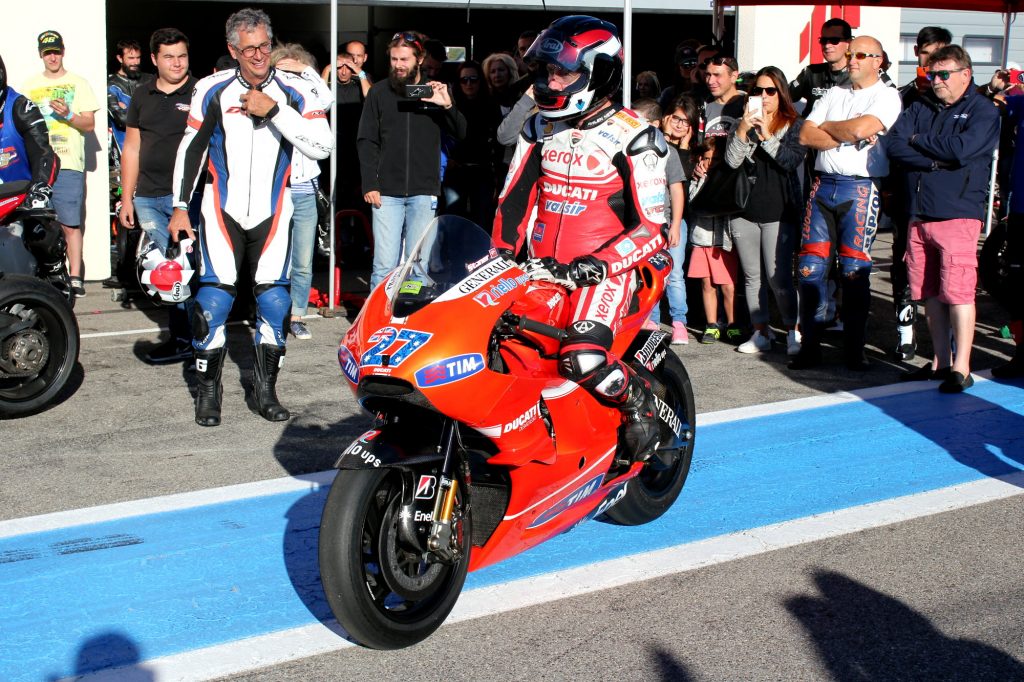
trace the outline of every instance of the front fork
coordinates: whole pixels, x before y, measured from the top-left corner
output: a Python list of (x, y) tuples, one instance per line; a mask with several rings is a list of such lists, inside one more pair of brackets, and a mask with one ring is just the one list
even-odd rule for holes
[(457, 496), (459, 484), (455, 469), (459, 461), (454, 449), (456, 427), (454, 420), (449, 420), (445, 423), (439, 448), (443, 452), (444, 458), (439, 477), (440, 479), (439, 491), (436, 497), (431, 526), (427, 539), (427, 548), (444, 561), (454, 561), (460, 556), (461, 538), (453, 537), (453, 512)]

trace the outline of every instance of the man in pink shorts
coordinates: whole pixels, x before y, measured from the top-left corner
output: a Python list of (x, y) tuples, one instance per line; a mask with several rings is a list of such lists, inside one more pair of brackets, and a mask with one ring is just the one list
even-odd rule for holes
[[(935, 356), (931, 364), (901, 376), (903, 380), (941, 380), (939, 391), (957, 394), (973, 385), (969, 364), (975, 324), (975, 291), (977, 280), (977, 245), (985, 209), (991, 156), (999, 137), (999, 114), (992, 102), (978, 93), (973, 83), (971, 58), (961, 46), (951, 44), (931, 53), (926, 72), (933, 89), (911, 105), (893, 127), (887, 140), (888, 155), (906, 167), (910, 222), (906, 262), (912, 299), (924, 301)], [(950, 329), (955, 341), (955, 357), (950, 340)]]

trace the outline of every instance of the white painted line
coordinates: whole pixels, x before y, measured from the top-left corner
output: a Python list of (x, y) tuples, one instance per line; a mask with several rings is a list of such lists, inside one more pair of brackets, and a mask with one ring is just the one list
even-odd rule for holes
[[(53, 513), (4, 521), (0, 521), (0, 539), (17, 535), (114, 520), (132, 516), (174, 511), (201, 506), (301, 490), (311, 490), (332, 483), (336, 470), (330, 470), (296, 477), (287, 477), (178, 494)], [(912, 382), (779, 402), (731, 409), (697, 415), (698, 428), (763, 416), (928, 390), (935, 390), (934, 382)], [(975, 374), (976, 378), (984, 380), (988, 371)]]
[[(641, 554), (634, 555), (464, 592), (448, 620), (449, 624), (497, 614), (735, 560), (842, 535), (1017, 496), (1024, 493), (1024, 471), (798, 519)], [(204, 680), (250, 671), (353, 646), (335, 621), (296, 628), (143, 662), (127, 670), (108, 670), (72, 679), (95, 681), (142, 679), (160, 681)]]
[[(893, 384), (822, 395), (728, 409), (699, 415), (697, 421), (698, 427), (761, 417), (770, 416), (823, 407), (873, 400), (912, 393), (937, 390), (938, 382), (920, 381)], [(989, 369), (972, 373), (975, 378), (983, 382), (988, 380), (990, 376)]]
[(333, 469), (294, 477), (288, 477), (222, 487), (60, 512), (4, 521), (0, 521), (0, 539), (24, 534), (48, 531), (68, 527), (110, 521), (135, 516), (180, 510), (190, 508), (297, 491), (315, 491), (332, 483), (337, 471)]
[[(169, 327), (160, 326), (156, 327), (106, 332), (96, 332), (80, 334), (80, 339), (84, 340), (87, 339), (122, 336), (128, 336), (159, 333), (169, 331)], [(321, 317), (318, 313), (308, 313), (300, 318), (306, 320)], [(246, 325), (247, 321), (235, 320), (226, 324), (232, 326)]]

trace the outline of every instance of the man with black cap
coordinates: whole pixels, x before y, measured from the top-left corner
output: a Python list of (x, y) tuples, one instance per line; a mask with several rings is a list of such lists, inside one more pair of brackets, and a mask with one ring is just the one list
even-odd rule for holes
[(38, 51), (44, 65), (44, 71), (29, 78), (23, 85), (23, 93), (38, 106), (46, 121), (51, 146), (60, 159), (60, 171), (53, 187), (53, 204), (66, 239), (72, 292), (77, 298), (86, 295), (82, 280), (82, 247), (83, 243), (82, 214), (84, 191), (85, 147), (83, 134), (95, 129), (95, 112), (99, 107), (93, 90), (83, 78), (66, 70), (63, 64), (65, 47), (62, 36), (56, 31), (48, 30), (38, 35)]
[[(666, 111), (672, 109), (672, 104), (678, 95), (685, 94), (694, 94), (698, 100), (702, 99), (707, 93), (703, 83), (694, 82), (694, 73), (697, 69), (698, 63), (698, 54), (695, 40), (685, 40), (676, 47), (674, 60), (678, 71), (678, 75), (674, 83), (665, 88), (659, 97), (659, 105)], [(698, 89), (702, 90), (698, 94), (694, 91)]]

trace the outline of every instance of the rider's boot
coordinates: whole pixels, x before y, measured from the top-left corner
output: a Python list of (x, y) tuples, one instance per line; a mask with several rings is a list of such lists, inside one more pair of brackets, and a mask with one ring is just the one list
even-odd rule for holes
[(624, 454), (630, 458), (626, 463), (645, 461), (655, 452), (660, 444), (660, 429), (655, 399), (649, 383), (627, 368), (627, 384), (621, 394), (621, 401), (616, 405), (622, 414), (622, 423), (619, 434)]
[(195, 411), (195, 420), (198, 425), (205, 426), (218, 426), (221, 421), (222, 387), (221, 377), (226, 348), (222, 347), (216, 349), (195, 351), (196, 374), (198, 384)]
[(281, 405), (276, 394), (276, 383), (278, 375), (285, 353), (285, 347), (267, 344), (257, 344), (255, 350), (255, 361), (253, 367), (253, 398), (260, 415), (268, 421), (284, 421), (290, 418), (290, 412)]

